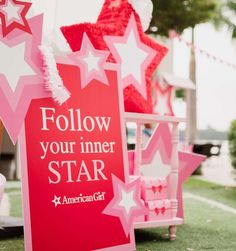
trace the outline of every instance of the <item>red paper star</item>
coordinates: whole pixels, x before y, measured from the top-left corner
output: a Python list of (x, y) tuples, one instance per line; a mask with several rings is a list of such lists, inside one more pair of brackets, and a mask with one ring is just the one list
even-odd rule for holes
[(2, 0), (0, 3), (0, 17), (2, 25), (2, 34), (4, 38), (6, 36), (15, 29), (19, 29), (29, 33), (31, 33), (31, 31), (30, 27), (26, 18), (26, 16), (32, 4), (32, 3), (20, 1), (18, 0)]
[[(164, 165), (170, 165), (171, 161), (172, 147), (172, 137), (170, 129), (168, 123), (160, 123), (153, 133), (152, 137), (150, 139), (146, 148), (142, 152), (142, 164), (149, 168), (147, 165), (151, 163), (155, 157), (156, 154), (160, 154), (162, 161)], [(184, 218), (183, 208), (183, 204), (182, 185), (188, 178), (205, 159), (205, 156), (192, 153), (182, 152), (184, 151), (178, 151), (179, 161), (179, 179), (177, 193), (178, 206), (178, 210), (177, 217)], [(131, 173), (134, 169), (134, 152), (130, 150), (129, 155), (129, 162)]]
[(172, 107), (172, 97), (173, 89), (175, 89), (171, 86), (168, 86), (168, 87), (164, 89), (156, 82), (155, 87), (156, 100), (156, 104), (154, 106), (154, 112), (158, 114), (159, 115), (174, 116), (174, 113)]
[[(124, 95), (125, 109), (126, 111), (135, 112), (152, 113), (153, 109), (152, 94), (152, 87), (151, 78), (158, 65), (167, 52), (167, 49), (159, 44), (144, 33), (142, 27), (139, 17), (127, 0), (121, 0), (120, 5), (111, 6), (112, 0), (106, 0), (103, 7), (96, 24), (92, 24), (88, 23), (75, 25), (67, 27), (62, 27), (61, 29), (71, 48), (74, 52), (80, 50), (83, 36), (83, 33), (86, 32), (92, 43), (95, 48), (101, 50), (109, 50), (104, 40), (103, 36), (124, 36), (128, 24), (132, 15), (134, 15), (140, 41), (145, 45), (156, 52), (156, 55), (152, 61), (146, 69), (145, 78), (146, 83), (141, 83), (146, 85), (146, 99), (142, 96), (138, 90), (133, 86), (131, 81), (129, 86), (124, 89)], [(108, 62), (115, 62), (113, 57), (110, 55)]]

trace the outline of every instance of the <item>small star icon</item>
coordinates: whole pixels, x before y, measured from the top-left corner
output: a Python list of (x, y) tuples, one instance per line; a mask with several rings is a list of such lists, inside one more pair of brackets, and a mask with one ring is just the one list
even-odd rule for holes
[(61, 200), (60, 202), (61, 198), (62, 197), (56, 197), (58, 196), (54, 195), (54, 199), (52, 200), (52, 204), (53, 202), (56, 208), (58, 205), (61, 205)]

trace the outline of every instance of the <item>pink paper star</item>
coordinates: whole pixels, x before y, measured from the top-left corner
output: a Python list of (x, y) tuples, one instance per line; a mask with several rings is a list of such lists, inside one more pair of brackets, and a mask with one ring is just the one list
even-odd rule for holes
[[(142, 165), (146, 165), (152, 162), (156, 154), (160, 154), (162, 162), (166, 165), (170, 165), (171, 161), (172, 147), (172, 138), (170, 128), (168, 123), (160, 123), (157, 127), (153, 133), (147, 146), (142, 152)], [(183, 211), (182, 185), (188, 178), (196, 169), (206, 158), (205, 156), (192, 153), (182, 152), (184, 151), (178, 151), (179, 161), (179, 178), (177, 194), (177, 199), (179, 204), (178, 207), (178, 211), (177, 216), (182, 218), (184, 216)], [(130, 150), (129, 155), (129, 162), (131, 173), (133, 172), (134, 166), (134, 152)]]
[(132, 84), (145, 99), (147, 99), (146, 80), (146, 71), (147, 69), (153, 61), (157, 54), (157, 51), (153, 49), (141, 41), (140, 35), (138, 29), (134, 15), (132, 13), (124, 35), (122, 36), (104, 36), (104, 40), (105, 40), (112, 54), (115, 59), (121, 66), (121, 75), (122, 79), (123, 87), (124, 88)]
[(135, 217), (146, 214), (147, 210), (141, 202), (140, 197), (140, 192), (139, 190), (141, 185), (141, 181), (138, 179), (133, 182), (129, 184), (126, 184), (119, 179), (115, 176), (113, 174), (112, 178), (113, 182), (113, 187), (114, 197), (111, 201), (107, 206), (103, 212), (105, 214), (117, 217), (119, 217), (125, 233), (127, 237), (132, 229), (132, 225), (134, 221)]
[(4, 38), (6, 36), (15, 29), (19, 29), (25, 32), (31, 33), (30, 25), (29, 24), (26, 18), (26, 16), (32, 4), (32, 3), (15, 0), (2, 0), (0, 3), (0, 17), (2, 24), (2, 34)]
[(104, 65), (109, 55), (109, 51), (96, 50), (93, 46), (86, 33), (84, 33), (81, 49), (79, 52), (74, 52), (68, 56), (77, 64), (78, 64), (81, 70), (81, 86), (82, 89), (86, 87), (90, 82), (96, 79), (97, 80), (102, 83), (106, 85), (108, 85), (108, 81), (104, 70)]
[(168, 88), (162, 89), (162, 88), (157, 82), (155, 85), (156, 100), (156, 104), (154, 106), (154, 112), (160, 115), (174, 116), (174, 113), (172, 107), (172, 97), (173, 89), (175, 89), (171, 86), (166, 87)]
[(7, 69), (7, 72), (1, 71), (3, 68), (0, 69), (0, 98), (1, 102), (0, 111), (0, 117), (11, 138), (13, 143), (15, 143), (19, 134), (22, 125), (31, 100), (35, 98), (46, 97), (52, 96), (50, 93), (45, 91), (42, 69), (43, 65), (38, 47), (41, 44), (43, 16), (39, 15), (29, 20), (29, 25), (32, 31), (33, 35), (24, 32), (20, 30), (14, 30), (5, 38), (0, 38), (0, 44), (4, 47), (14, 49), (19, 46), (21, 50), (24, 49), (23, 55), (16, 55), (24, 57), (22, 61), (26, 64), (27, 70), (29, 67), (31, 73), (20, 76), (18, 70), (14, 65), (14, 61), (9, 60), (7, 55), (0, 58), (0, 61), (6, 69), (6, 61), (9, 65), (9, 69), (11, 69), (11, 74), (15, 74), (16, 70), (19, 76), (19, 77), (15, 79), (12, 84), (11, 76)]

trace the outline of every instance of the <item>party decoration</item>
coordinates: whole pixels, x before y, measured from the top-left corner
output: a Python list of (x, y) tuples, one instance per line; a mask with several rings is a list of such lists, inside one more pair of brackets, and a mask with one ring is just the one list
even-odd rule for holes
[(28, 20), (32, 34), (26, 33), (23, 31), (15, 29), (5, 38), (0, 38), (0, 52), (1, 56), (0, 61), (0, 98), (1, 102), (0, 113), (0, 117), (11, 138), (12, 142), (15, 143), (19, 134), (26, 113), (29, 105), (32, 99), (42, 97), (51, 96), (51, 94), (45, 90), (43, 83), (42, 63), (41, 56), (38, 46), (41, 44), (43, 15), (39, 15)]
[[(145, 69), (145, 80), (141, 83), (143, 86), (136, 84), (143, 80), (138, 73), (137, 77), (131, 75), (137, 75), (133, 72), (126, 80), (131, 80), (131, 83), (125, 82), (124, 96), (125, 110), (127, 111), (134, 112), (151, 113), (153, 106), (152, 95), (151, 78), (153, 73), (160, 62), (167, 52), (167, 49), (157, 43), (145, 34), (144, 34), (140, 20), (137, 14), (131, 5), (127, 0), (114, 1), (106, 0), (96, 23), (97, 24), (84, 23), (86, 24), (79, 24), (61, 28), (62, 32), (73, 51), (77, 51), (81, 49), (82, 40), (84, 32), (88, 34), (95, 49), (102, 50), (109, 50), (109, 49), (103, 37), (108, 35), (113, 37), (118, 36), (125, 38), (126, 29), (130, 21), (135, 23), (134, 28), (137, 32), (137, 36), (134, 41), (136, 46), (138, 40), (145, 48), (149, 47), (149, 51), (155, 52), (155, 56), (148, 66), (144, 64), (142, 66), (142, 71)], [(117, 59), (120, 63), (120, 57), (115, 59), (111, 54), (107, 61), (114, 63)], [(130, 70), (134, 67), (135, 57), (132, 63), (133, 67), (129, 67)], [(125, 69), (123, 66), (123, 74), (125, 73)], [(132, 32), (131, 37), (132, 39)]]
[(103, 68), (106, 61), (109, 55), (109, 52), (94, 49), (94, 48), (85, 32), (84, 35), (81, 50), (78, 52), (72, 53), (69, 57), (76, 63), (78, 63), (81, 69), (82, 79), (82, 88), (85, 88), (91, 81), (95, 79), (107, 85), (108, 85), (107, 79)]
[(144, 99), (147, 99), (147, 92), (145, 83), (146, 81), (145, 77), (147, 69), (156, 56), (156, 51), (145, 44), (141, 40), (139, 36), (138, 29), (136, 24), (134, 15), (132, 14), (124, 35), (123, 37), (119, 37), (105, 36), (104, 38), (109, 48), (117, 63), (121, 64), (121, 76), (123, 84), (123, 88), (127, 87), (132, 83), (136, 90), (142, 95)]
[(25, 32), (31, 33), (31, 29), (27, 19), (26, 16), (32, 4), (28, 2), (16, 0), (2, 0), (0, 3), (0, 17), (2, 25), (1, 24), (2, 29), (2, 33), (3, 37), (7, 36), (11, 32), (16, 29), (19, 29)]
[(168, 86), (164, 89), (162, 88), (158, 82), (156, 82), (155, 85), (155, 94), (156, 102), (154, 106), (154, 112), (158, 114), (159, 115), (174, 116), (174, 114), (172, 106), (172, 98), (174, 87), (172, 86)]
[(70, 98), (70, 94), (66, 88), (65, 87), (62, 80), (59, 75), (57, 68), (55, 59), (53, 54), (53, 50), (51, 46), (45, 43), (43, 45), (38, 48), (40, 49), (43, 59), (44, 65), (43, 70), (44, 68), (44, 75), (45, 85), (46, 89), (50, 91), (52, 94), (52, 96), (56, 102), (60, 105), (61, 105), (65, 102)]
[(129, 233), (135, 218), (136, 217), (141, 215), (145, 215), (147, 212), (146, 208), (144, 206), (141, 202), (140, 197), (140, 191), (139, 191), (141, 183), (140, 180), (136, 180), (128, 185), (119, 180), (118, 178), (113, 176), (113, 189), (115, 194), (113, 199), (105, 209), (102, 213), (106, 214), (119, 217), (127, 237)]
[[(56, 251), (73, 250), (135, 250), (134, 232), (132, 225), (134, 217), (143, 213), (143, 209), (137, 196), (137, 190), (138, 182), (128, 184), (128, 178), (125, 169), (127, 165), (125, 147), (125, 138), (124, 121), (122, 120), (123, 106), (119, 81), (118, 69), (113, 65), (102, 64), (97, 70), (89, 82), (83, 76), (87, 73), (87, 69), (82, 66), (81, 62), (90, 50), (97, 56), (96, 51), (94, 52), (88, 37), (84, 37), (82, 48), (86, 48), (85, 54), (81, 53), (70, 54), (68, 58), (61, 58), (57, 63), (57, 67), (66, 89), (72, 94), (69, 100), (60, 106), (56, 106), (51, 98), (39, 98), (32, 101), (25, 120), (25, 125), (20, 138), (23, 159), (22, 168), (24, 203), (26, 250), (41, 251), (58, 250)], [(114, 200), (118, 203), (114, 206), (119, 208), (123, 215), (115, 214), (113, 209), (108, 209)], [(100, 71), (106, 75), (107, 84), (101, 83), (96, 74), (101, 75)], [(42, 217), (38, 217), (40, 212), (44, 212)], [(111, 228), (116, 230), (115, 236)]]
[(218, 57), (218, 56), (211, 53), (201, 48), (200, 48), (193, 43), (189, 41), (187, 41), (181, 36), (179, 34), (172, 30), (171, 32), (170, 30), (169, 37), (171, 39), (178, 39), (180, 43), (181, 42), (184, 43), (187, 47), (191, 48), (191, 50), (199, 53), (202, 55), (206, 56), (209, 59), (213, 60), (213, 61), (221, 64), (230, 68), (234, 70), (236, 70), (236, 64), (230, 62), (225, 59)]
[[(172, 149), (172, 138), (170, 128), (168, 123), (160, 123), (156, 128), (151, 137), (146, 148), (142, 152), (142, 162), (141, 166), (139, 170), (140, 174), (147, 176), (152, 175), (153, 178), (160, 178), (160, 174), (159, 170), (162, 169), (162, 174), (162, 178), (167, 177), (170, 172), (170, 168)], [(179, 178), (177, 194), (178, 204), (178, 208), (177, 217), (184, 218), (183, 203), (182, 185), (187, 179), (198, 167), (205, 159), (205, 156), (187, 152), (180, 151), (178, 152), (179, 162)], [(134, 152), (130, 151), (129, 154), (129, 162), (132, 173), (133, 171), (133, 156)], [(165, 172), (163, 168), (167, 168)]]

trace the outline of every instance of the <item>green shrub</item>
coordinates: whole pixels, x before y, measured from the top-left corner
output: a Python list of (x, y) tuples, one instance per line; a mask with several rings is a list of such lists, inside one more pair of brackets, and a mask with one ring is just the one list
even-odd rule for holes
[(232, 165), (236, 170), (236, 120), (234, 120), (231, 124), (228, 134), (229, 148), (231, 160)]

